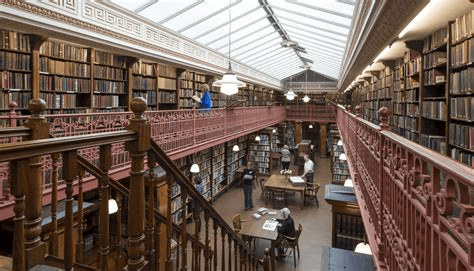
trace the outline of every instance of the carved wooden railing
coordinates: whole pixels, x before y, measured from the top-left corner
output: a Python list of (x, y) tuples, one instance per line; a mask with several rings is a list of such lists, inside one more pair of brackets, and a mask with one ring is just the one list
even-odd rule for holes
[[(130, 270), (156, 270), (164, 264), (166, 270), (171, 270), (171, 235), (173, 231), (180, 237), (178, 253), (181, 260), (176, 261), (177, 266), (181, 266), (181, 270), (186, 270), (189, 264), (193, 270), (212, 270), (223, 270), (240, 267), (246, 270), (256, 270), (257, 262), (253, 253), (183, 175), (166, 154), (150, 137), (150, 127), (143, 114), (147, 103), (141, 98), (134, 98), (131, 107), (135, 115), (130, 118), (125, 130), (90, 135), (79, 135), (60, 138), (49, 138), (49, 125), (44, 117), (40, 116), (46, 104), (40, 100), (31, 100), (29, 108), (34, 114), (24, 123), (27, 128), (23, 132), (30, 131), (26, 141), (0, 145), (0, 162), (10, 163), (11, 191), (15, 198), (14, 238), (13, 247), (13, 270), (25, 270), (41, 264), (49, 265), (70, 270), (92, 270), (93, 268), (81, 265), (83, 244), (82, 233), (83, 225), (82, 192), (82, 180), (87, 170), (99, 180), (98, 190), (100, 195), (99, 212), (99, 248), (100, 254), (97, 267), (103, 270), (108, 270), (111, 262), (110, 251), (122, 248), (121, 238), (117, 238), (111, 247), (109, 237), (109, 225), (108, 200), (111, 196), (109, 187), (110, 171), (112, 163), (112, 144), (123, 142), (131, 157), (130, 186), (128, 191), (114, 184), (114, 196), (119, 199), (126, 198), (128, 202), (127, 240), (126, 244), (127, 256), (126, 268)], [(181, 196), (184, 203), (189, 196), (194, 202), (194, 218), (195, 228), (192, 238), (186, 231), (186, 223), (182, 223), (180, 229), (172, 224), (169, 204), (165, 217), (156, 214), (154, 203), (146, 209), (145, 198), (145, 161), (148, 153), (148, 167), (153, 168), (157, 161), (166, 172), (168, 182), (176, 181), (181, 187)], [(57, 245), (57, 195), (53, 192), (52, 205), (52, 235), (48, 252), (50, 256), (45, 258), (46, 254), (45, 245), (41, 240), (41, 230), (43, 199), (43, 177), (41, 173), (42, 157), (49, 154), (53, 159), (52, 188), (57, 187), (58, 177), (58, 160), (62, 158), (62, 173), (66, 187), (63, 259), (55, 257), (59, 249)], [(77, 223), (78, 239), (76, 244), (73, 243), (74, 220), (73, 207), (73, 186), (77, 179), (79, 185)], [(93, 147), (100, 149), (97, 166), (79, 155), (79, 150)], [(157, 196), (152, 173), (148, 178), (150, 187), (147, 200), (152, 204)], [(217, 260), (217, 232), (220, 233), (221, 259)], [(212, 221), (214, 246), (210, 245), (209, 221)], [(121, 253), (116, 253), (115, 268), (121, 268)], [(163, 253), (156, 244), (163, 240), (168, 242)], [(205, 223), (201, 232), (201, 210)], [(161, 228), (155, 225), (165, 224), (165, 231), (161, 232)], [(188, 246), (190, 241), (193, 245), (188, 257)], [(205, 236), (204, 243), (200, 242), (202, 232)], [(122, 235), (117, 226), (117, 237)], [(148, 219), (144, 216), (147, 209), (149, 214)]]
[[(474, 174), (473, 169), (410, 141), (389, 131), (387, 122), (388, 108), (382, 108), (379, 112), (381, 119), (380, 127), (366, 121), (347, 111), (343, 107), (337, 106), (337, 122), (343, 141), (363, 220), (378, 270), (474, 270), (474, 210), (472, 193), (474, 186)], [(360, 113), (360, 106), (356, 110)]]

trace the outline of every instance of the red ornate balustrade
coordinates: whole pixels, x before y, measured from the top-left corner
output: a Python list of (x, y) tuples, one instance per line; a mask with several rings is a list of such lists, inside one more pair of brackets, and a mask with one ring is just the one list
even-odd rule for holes
[[(306, 105), (297, 107), (269, 106), (225, 108), (213, 109), (208, 111), (196, 109), (182, 110), (150, 111), (144, 113), (151, 128), (151, 136), (173, 161), (193, 153), (230, 140), (262, 129), (286, 120), (319, 122), (323, 123), (335, 122), (335, 115), (331, 107), (323, 106)], [(122, 131), (133, 114), (129, 112), (112, 113), (58, 114), (45, 116), (49, 124), (49, 132), (51, 137), (61, 137), (118, 131)], [(8, 163), (0, 163), (0, 217), (11, 217), (13, 213), (13, 199), (10, 195), (9, 174)], [(123, 143), (114, 143), (112, 147), (112, 164), (110, 172), (114, 178), (121, 178), (128, 174), (130, 163), (130, 158)], [(45, 202), (49, 201), (48, 195), (51, 190), (51, 177), (53, 166), (53, 161), (50, 156), (43, 156), (43, 191), (45, 191)], [(0, 122), (2, 126), (15, 127), (22, 125), (28, 116), (17, 115), (15, 111), (17, 105), (13, 103), (9, 106), (11, 110), (7, 115), (0, 116)], [(83, 149), (79, 151), (81, 156), (97, 165), (99, 158), (99, 147)], [(86, 174), (83, 181), (85, 191), (97, 186), (96, 178)], [(0, 144), (17, 141), (21, 141), (21, 137), (0, 137)], [(58, 183), (59, 197), (64, 197), (65, 184), (61, 179)], [(60, 169), (62, 166), (62, 160), (54, 161)]]
[(337, 112), (336, 118), (343, 142), (368, 238), (378, 270), (474, 270), (474, 210), (472, 193), (474, 186), (474, 173), (472, 169), (429, 149), (414, 143), (389, 131), (387, 121), (388, 111), (385, 107), (378, 112), (382, 117), (380, 127), (366, 121), (338, 106), (334, 106)]

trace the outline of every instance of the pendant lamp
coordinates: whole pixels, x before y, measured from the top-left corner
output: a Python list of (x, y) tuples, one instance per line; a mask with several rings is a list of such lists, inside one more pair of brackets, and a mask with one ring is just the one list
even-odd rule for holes
[(212, 86), (220, 87), (221, 89), (221, 93), (228, 95), (232, 95), (238, 93), (238, 88), (240, 87), (244, 87), (246, 84), (243, 82), (238, 80), (235, 74), (232, 70), (231, 63), (231, 22), (232, 24), (231, 15), (231, 1), (229, 1), (229, 30), (228, 39), (229, 39), (228, 43), (229, 51), (228, 55), (229, 59), (228, 58), (229, 65), (227, 70), (223, 76), (221, 80), (215, 81)]

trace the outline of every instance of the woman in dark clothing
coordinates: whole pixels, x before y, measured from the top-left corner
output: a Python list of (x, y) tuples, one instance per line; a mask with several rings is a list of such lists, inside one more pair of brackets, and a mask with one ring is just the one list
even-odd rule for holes
[(244, 195), (244, 199), (245, 210), (252, 209), (254, 208), (253, 203), (252, 197), (253, 191), (253, 183), (255, 176), (255, 172), (253, 168), (252, 168), (250, 164), (247, 164), (247, 168), (244, 170), (243, 175), (243, 180), (242, 180)]

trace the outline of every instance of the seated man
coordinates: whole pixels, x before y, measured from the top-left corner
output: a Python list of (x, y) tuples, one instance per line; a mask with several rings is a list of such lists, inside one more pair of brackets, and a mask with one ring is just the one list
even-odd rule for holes
[(278, 253), (278, 259), (282, 259), (285, 255), (283, 248), (279, 245), (283, 242), (283, 235), (290, 237), (295, 237), (295, 227), (293, 218), (290, 215), (290, 210), (286, 207), (282, 209), (281, 210), (284, 221), (281, 224), (277, 229), (278, 233), (277, 241)]

